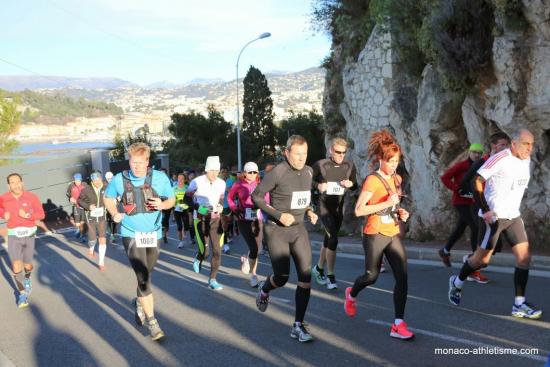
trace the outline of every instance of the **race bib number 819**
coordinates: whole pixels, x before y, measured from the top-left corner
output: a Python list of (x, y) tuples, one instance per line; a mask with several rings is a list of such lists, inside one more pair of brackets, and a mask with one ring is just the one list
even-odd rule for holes
[(304, 209), (308, 207), (310, 202), (311, 193), (308, 189), (308, 191), (297, 191), (292, 193), (291, 205), (290, 209)]

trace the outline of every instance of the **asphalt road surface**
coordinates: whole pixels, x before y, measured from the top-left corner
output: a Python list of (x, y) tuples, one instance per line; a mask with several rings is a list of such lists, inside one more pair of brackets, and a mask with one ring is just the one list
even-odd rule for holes
[[(513, 297), (513, 275), (505, 269), (501, 272), (486, 272), (492, 281), (486, 285), (466, 283), (461, 307), (451, 306), (447, 299), (448, 279), (452, 272), (437, 262), (409, 261), (409, 293), (405, 319), (417, 336), (411, 341), (395, 340), (388, 335), (394, 318), (392, 292), (394, 281), (391, 271), (380, 276), (376, 284), (358, 295), (358, 315), (354, 318), (347, 317), (343, 310), (343, 292), (363, 270), (363, 256), (339, 254), (336, 275), (340, 288), (334, 292), (314, 283), (306, 319), (315, 340), (305, 345), (289, 337), (294, 315), (295, 268), (286, 287), (273, 291), (267, 313), (260, 313), (255, 306), (255, 290), (248, 285), (248, 276), (240, 273), (240, 255), (245, 253), (245, 246), (240, 237), (233, 241), (230, 255), (223, 255), (218, 280), (225, 288), (220, 291), (212, 291), (206, 285), (209, 270), (207, 261), (201, 274), (194, 274), (191, 264), (195, 250), (188, 245), (183, 249), (176, 249), (177, 242), (173, 233), (168, 244), (164, 246), (153, 276), (156, 316), (167, 337), (160, 344), (149, 339), (147, 328), (135, 326), (131, 301), (135, 295), (136, 282), (122, 245), (108, 247), (105, 272), (100, 272), (92, 259), (86, 256), (87, 248), (68, 233), (40, 237), (37, 242), (30, 308), (17, 309), (13, 282), (6, 252), (0, 252), (0, 321), (3, 331), (0, 335), (0, 366), (32, 367), (85, 366), (435, 366), (543, 366), (550, 352), (550, 274), (530, 277), (527, 292), (529, 300), (547, 311), (539, 321), (519, 320), (510, 316)], [(262, 280), (271, 270), (268, 256), (260, 256), (259, 274)]]

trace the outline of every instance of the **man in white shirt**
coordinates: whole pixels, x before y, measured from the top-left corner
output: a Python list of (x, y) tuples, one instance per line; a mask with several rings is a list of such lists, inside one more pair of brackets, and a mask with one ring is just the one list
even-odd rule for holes
[(220, 162), (218, 156), (209, 156), (206, 161), (205, 170), (206, 173), (192, 180), (187, 189), (186, 196), (192, 196), (195, 204), (194, 213), (194, 227), (197, 239), (198, 251), (193, 263), (193, 268), (196, 273), (200, 272), (202, 265), (202, 261), (209, 256), (210, 248), (212, 253), (210, 277), (208, 283), (209, 287), (214, 290), (220, 290), (224, 288), (216, 281), (217, 272), (221, 263), (221, 247), (223, 244), (223, 230), (220, 217), (223, 210), (223, 201), (226, 185), (224, 181), (218, 177), (220, 170)]
[(459, 305), (463, 285), (468, 275), (479, 269), (488, 265), (494, 251), (498, 246), (499, 237), (503, 239), (512, 246), (512, 251), (516, 259), (516, 266), (514, 275), (515, 297), (512, 309), (512, 316), (522, 318), (537, 319), (542, 316), (542, 311), (533, 305), (526, 302), (525, 293), (529, 272), (529, 266), (531, 257), (527, 236), (519, 210), (522, 198), (530, 178), (530, 157), (534, 144), (534, 135), (526, 129), (519, 129), (512, 137), (511, 149), (506, 149), (490, 157), (477, 172), (474, 182), (474, 198), (480, 209), (479, 213), (480, 219), (478, 247), (474, 254), (465, 262), (458, 276), (454, 275), (449, 279), (449, 301), (455, 305)]

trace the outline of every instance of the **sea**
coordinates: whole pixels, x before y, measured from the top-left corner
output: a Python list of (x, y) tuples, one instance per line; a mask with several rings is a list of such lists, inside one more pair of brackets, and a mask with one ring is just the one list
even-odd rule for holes
[(0, 155), (0, 160), (3, 165), (11, 165), (25, 163), (32, 163), (64, 157), (71, 154), (83, 154), (95, 149), (109, 149), (114, 147), (113, 142), (103, 141), (79, 141), (75, 142), (69, 141), (54, 141), (50, 142), (21, 142), (18, 147), (14, 151), (7, 155)]

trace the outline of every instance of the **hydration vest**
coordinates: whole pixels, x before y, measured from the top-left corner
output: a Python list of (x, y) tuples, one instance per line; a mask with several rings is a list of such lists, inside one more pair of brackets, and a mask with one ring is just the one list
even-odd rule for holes
[(150, 213), (153, 211), (148, 209), (146, 203), (149, 198), (155, 198), (159, 197), (157, 193), (152, 186), (152, 176), (153, 170), (149, 167), (143, 185), (139, 186), (134, 186), (131, 181), (129, 176), (129, 172), (125, 170), (122, 174), (124, 191), (122, 197), (122, 202), (125, 213), (130, 216), (142, 213)]
[[(373, 214), (381, 216), (386, 215), (391, 215), (395, 222), (398, 223), (398, 217), (397, 210), (401, 207), (398, 203), (395, 207), (389, 207)], [(379, 173), (375, 171), (368, 176), (376, 176), (382, 183), (385, 189), (389, 195), (393, 195), (393, 191), (388, 183)], [(396, 192), (400, 197), (402, 193), (401, 187), (401, 183), (395, 174), (392, 175), (396, 189)]]

